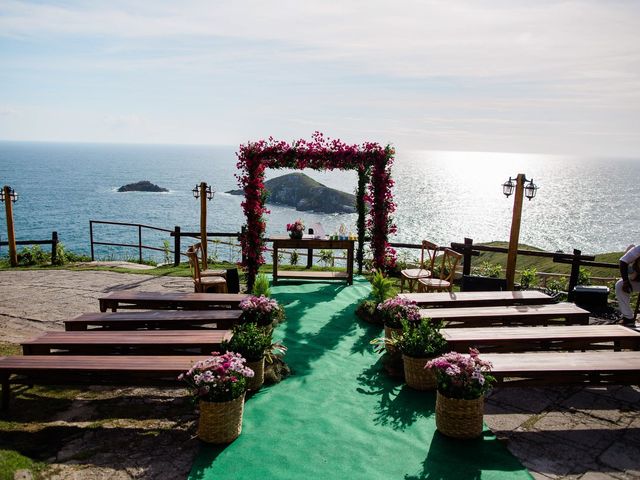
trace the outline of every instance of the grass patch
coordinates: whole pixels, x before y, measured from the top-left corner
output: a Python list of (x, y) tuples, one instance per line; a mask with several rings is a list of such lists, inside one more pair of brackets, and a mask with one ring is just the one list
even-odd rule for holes
[(21, 345), (7, 342), (0, 342), (0, 356), (5, 356), (22, 355)]
[(36, 462), (29, 458), (24, 456), (17, 452), (12, 450), (0, 450), (0, 480), (13, 480), (16, 471), (21, 470), (29, 470), (34, 476), (34, 478), (40, 478), (39, 472), (46, 466), (42, 463)]

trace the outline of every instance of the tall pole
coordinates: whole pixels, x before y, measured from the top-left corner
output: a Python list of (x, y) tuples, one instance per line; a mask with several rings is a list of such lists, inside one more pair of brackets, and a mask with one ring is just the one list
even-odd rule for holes
[(521, 220), (524, 189), (525, 174), (517, 174), (516, 187), (514, 198), (514, 203), (510, 237), (508, 252), (507, 265), (506, 272), (507, 290), (514, 290), (514, 281), (517, 257), (517, 253)]
[(18, 264), (15, 235), (13, 219), (11, 189), (8, 185), (3, 186), (6, 213), (7, 231), (8, 235), (9, 257), (11, 266), (15, 268)]
[(201, 182), (200, 185), (201, 218), (200, 221), (201, 236), (202, 256), (202, 269), (207, 270), (207, 227), (206, 222), (207, 214), (206, 210), (207, 206), (207, 199), (206, 192), (207, 186), (206, 182)]

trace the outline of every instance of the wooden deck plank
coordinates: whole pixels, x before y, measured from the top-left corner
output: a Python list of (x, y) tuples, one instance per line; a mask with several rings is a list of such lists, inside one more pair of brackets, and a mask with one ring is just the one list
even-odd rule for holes
[(241, 300), (248, 296), (244, 294), (193, 293), (171, 292), (144, 292), (118, 291), (99, 298), (100, 310), (105, 313), (108, 309), (115, 311), (119, 308), (124, 309), (201, 309), (227, 307), (237, 308)]
[(489, 361), (493, 364), (492, 373), (502, 385), (507, 386), (530, 386), (584, 384), (640, 384), (640, 352), (614, 352), (591, 351), (589, 352), (539, 352), (517, 353), (492, 353), (484, 354), (480, 357)]
[(486, 326), (504, 324), (516, 324), (545, 325), (554, 320), (559, 320), (566, 324), (588, 324), (589, 312), (570, 303), (558, 303), (560, 304), (481, 307), (451, 308), (421, 309), (420, 313), (423, 318), (439, 319), (448, 322), (455, 322), (446, 326)]
[(66, 330), (87, 330), (88, 326), (106, 328), (114, 330), (133, 330), (141, 328), (172, 329), (181, 329), (214, 324), (217, 329), (228, 329), (238, 322), (242, 315), (240, 310), (223, 309), (225, 310), (187, 310), (131, 311), (113, 312), (86, 313), (72, 319), (64, 321)]
[(397, 296), (414, 301), (420, 306), (424, 308), (437, 307), (470, 307), (493, 306), (503, 306), (525, 304), (529, 305), (554, 303), (552, 297), (538, 291), (503, 291), (499, 292), (456, 292), (410, 293), (402, 293)]
[(454, 351), (467, 352), (469, 347), (476, 347), (482, 352), (512, 352), (538, 350), (579, 349), (597, 348), (602, 349), (610, 348), (615, 349), (640, 349), (640, 333), (620, 325), (581, 325), (579, 326), (512, 327), (445, 328), (440, 331)]

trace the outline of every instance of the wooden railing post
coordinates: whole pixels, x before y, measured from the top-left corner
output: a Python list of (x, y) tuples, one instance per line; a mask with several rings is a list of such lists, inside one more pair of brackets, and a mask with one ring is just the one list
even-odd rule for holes
[(94, 221), (90, 220), (90, 240), (91, 256), (91, 260), (94, 261), (95, 261), (94, 251), (94, 247), (93, 228), (93, 222)]
[(51, 259), (52, 265), (56, 265), (57, 261), (57, 251), (58, 239), (58, 235), (56, 231), (52, 231), (52, 242)]
[(181, 236), (180, 238), (181, 226), (175, 226), (174, 229), (174, 266), (179, 266), (181, 259), (180, 251), (181, 247)]
[(5, 203), (6, 218), (10, 265), (15, 268), (18, 264), (14, 225), (13, 217), (11, 189), (7, 184), (3, 188), (3, 196)]
[(462, 253), (464, 254), (463, 261), (463, 275), (471, 275), (471, 262), (473, 247), (473, 240), (469, 238), (464, 238), (464, 249)]
[(308, 249), (307, 252), (307, 263), (306, 267), (307, 269), (311, 269), (313, 264), (313, 249)]
[(139, 263), (143, 264), (142, 263), (143, 259), (142, 252), (142, 239), (141, 241), (142, 233), (142, 226), (140, 225), (138, 225), (138, 237), (139, 259)]
[(574, 294), (573, 293), (573, 289), (577, 284), (579, 276), (579, 272), (581, 260), (581, 250), (575, 249), (573, 251), (573, 257), (571, 265), (571, 273), (568, 288), (568, 297), (569, 301), (573, 301)]

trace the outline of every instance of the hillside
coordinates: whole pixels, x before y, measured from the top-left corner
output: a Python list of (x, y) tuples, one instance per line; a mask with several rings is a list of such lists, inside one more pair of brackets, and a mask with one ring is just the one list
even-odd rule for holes
[[(292, 207), (299, 211), (312, 211), (326, 213), (355, 213), (355, 196), (351, 194), (327, 187), (301, 172), (294, 172), (266, 181), (265, 186), (269, 194), (267, 203)], [(243, 195), (243, 190), (232, 190), (225, 193), (236, 195)]]

